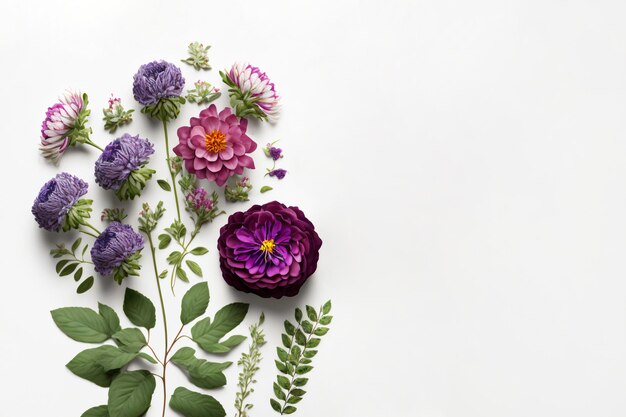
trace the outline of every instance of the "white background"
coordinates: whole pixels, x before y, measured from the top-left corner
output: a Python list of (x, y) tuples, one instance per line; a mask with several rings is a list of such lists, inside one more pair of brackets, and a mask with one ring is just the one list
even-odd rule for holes
[[(89, 178), (97, 212), (114, 200), (91, 180), (96, 151), (71, 149), (57, 169), (43, 160), (37, 150), (39, 128), (46, 109), (65, 88), (83, 89), (91, 96), (93, 139), (102, 144), (114, 138), (103, 130), (100, 114), (110, 93), (121, 96), (125, 105), (139, 109), (131, 94), (132, 77), (139, 65), (160, 57), (178, 63), (192, 40), (209, 43), (212, 71), (199, 73), (181, 63), (188, 84), (201, 78), (223, 87), (216, 72), (237, 60), (248, 60), (268, 72), (283, 97), (284, 114), (276, 126), (252, 124), (250, 132), (260, 145), (280, 138), (289, 175), (281, 183), (260, 178), (270, 162), (257, 150), (253, 184), (276, 186), (270, 194), (254, 194), (253, 203), (275, 199), (302, 207), (325, 239), (318, 271), (297, 298), (270, 301), (232, 291), (220, 277), (214, 243), (225, 216), (208, 227), (199, 240), (212, 250), (202, 261), (212, 293), (211, 314), (228, 301), (242, 300), (252, 304), (246, 325), (265, 310), (268, 342), (254, 400), (254, 416), (273, 416), (268, 401), (275, 372), (273, 361), (282, 323), (296, 306), (333, 299), (335, 322), (322, 343), (300, 411), (300, 416), (477, 416), (623, 416), (626, 412), (626, 190), (626, 76), (626, 8), (622, 1), (404, 1), (123, 2), (41, 1), (4, 3), (0, 14), (2, 178), (2, 293), (0, 305), (0, 416), (79, 416), (86, 408), (106, 402), (106, 390), (73, 376), (63, 365), (85, 346), (68, 339), (53, 325), (48, 311), (69, 304), (95, 307), (98, 299), (121, 310), (122, 288), (100, 278), (90, 293), (76, 296), (73, 280), (56, 277), (48, 249), (63, 238), (38, 230), (29, 210), (40, 185), (61, 169)], [(164, 177), (163, 140), (160, 128), (138, 113), (127, 131), (151, 138), (159, 150), (152, 163)], [(232, 416), (237, 368), (228, 369), (229, 387), (213, 392)], [(127, 280), (127, 284), (154, 297), (154, 280), (146, 267), (144, 276)], [(178, 300), (167, 293), (171, 327), (176, 327)], [(200, 109), (189, 104), (169, 132), (185, 122)], [(167, 196), (151, 183), (144, 198), (153, 202)], [(171, 370), (170, 390), (186, 380), (178, 370)], [(149, 417), (160, 415), (160, 392), (157, 388)], [(223, 205), (231, 213), (252, 204)], [(235, 362), (242, 348), (227, 357)]]

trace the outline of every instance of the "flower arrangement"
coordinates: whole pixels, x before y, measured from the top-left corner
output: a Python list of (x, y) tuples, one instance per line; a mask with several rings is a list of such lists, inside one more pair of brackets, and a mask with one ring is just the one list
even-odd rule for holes
[[(202, 258), (210, 249), (193, 244), (199, 234), (215, 235), (220, 270), (225, 283), (240, 291), (266, 298), (296, 297), (317, 269), (322, 241), (314, 226), (300, 208), (271, 201), (223, 216), (220, 195), (229, 203), (244, 204), (254, 195), (250, 172), (256, 168), (255, 153), (258, 145), (249, 129), (248, 118), (276, 122), (281, 100), (268, 76), (257, 67), (246, 64), (234, 64), (229, 71), (219, 73), (228, 90), (231, 108), (215, 105), (221, 93), (208, 82), (198, 81), (184, 98), (185, 79), (180, 67), (160, 59), (141, 65), (133, 78), (132, 91), (142, 113), (162, 123), (166, 158), (165, 166), (154, 167), (151, 158), (159, 141), (136, 133), (123, 133), (103, 147), (92, 141), (87, 94), (68, 92), (47, 110), (41, 129), (40, 147), (43, 157), (57, 166), (68, 148), (86, 143), (99, 151), (94, 163), (94, 182), (121, 201), (130, 200), (125, 210), (138, 213), (135, 219), (118, 206), (105, 209), (100, 216), (101, 226), (92, 224), (88, 180), (63, 171), (44, 183), (34, 201), (31, 211), (39, 227), (49, 232), (80, 234), (69, 247), (59, 244), (49, 252), (56, 261), (56, 272), (60, 277), (71, 276), (78, 282), (77, 294), (88, 292), (97, 280), (111, 280), (125, 287), (122, 308), (127, 324), (112, 307), (98, 302), (97, 309), (85, 307), (64, 307), (51, 311), (53, 321), (62, 332), (75, 341), (96, 345), (80, 352), (65, 365), (73, 374), (108, 390), (107, 402), (85, 411), (81, 417), (139, 417), (151, 412), (153, 396), (158, 383), (162, 388), (162, 402), (151, 415), (164, 417), (172, 410), (185, 417), (225, 417), (226, 407), (206, 392), (228, 385), (225, 372), (234, 362), (221, 360), (249, 337), (232, 333), (246, 318), (250, 304), (238, 301), (221, 307), (212, 317), (206, 314), (211, 299)], [(272, 384), (274, 396), (265, 401), (266, 408), (281, 414), (293, 414), (304, 395), (312, 360), (331, 321), (329, 300), (317, 310), (309, 306), (295, 310), (295, 322), (262, 315), (248, 327), (250, 343), (237, 362), (240, 371), (232, 407), (236, 417), (249, 417), (254, 411), (255, 374), (264, 365), (262, 352), (267, 341), (262, 327), (266, 319), (284, 321), (285, 331), (277, 348), (276, 379)], [(167, 210), (164, 201), (142, 203), (133, 209), (133, 203), (151, 183), (158, 170), (166, 169), (168, 179), (159, 179), (155, 182), (172, 201), (176, 211), (170, 224), (164, 223)], [(110, 133), (129, 126), (135, 109), (124, 109), (119, 98), (111, 97), (103, 111), (104, 129)], [(177, 297), (175, 284), (188, 285), (179, 301), (179, 322), (172, 333), (165, 300), (169, 293), (161, 283), (168, 278), (171, 297)], [(189, 57), (182, 60), (197, 71), (209, 70), (208, 47), (196, 42), (189, 44)], [(170, 149), (168, 132), (186, 103), (208, 106), (187, 122), (176, 126), (178, 143)], [(274, 163), (263, 176), (282, 180), (288, 171), (276, 165), (285, 155), (272, 141), (261, 152)], [(137, 280), (153, 276), (159, 299), (155, 302), (132, 287)], [(177, 387), (172, 391), (167, 376), (171, 367), (177, 367), (195, 388)], [(160, 349), (150, 337), (150, 331), (160, 325), (164, 335)], [(223, 218), (225, 223), (218, 231), (208, 225)], [(273, 188), (265, 184), (259, 188), (258, 198)], [(182, 344), (189, 339), (196, 348)]]

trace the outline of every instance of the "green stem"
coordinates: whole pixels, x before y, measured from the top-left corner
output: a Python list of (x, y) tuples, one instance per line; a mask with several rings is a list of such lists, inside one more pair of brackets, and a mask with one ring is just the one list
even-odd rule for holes
[(89, 139), (88, 139), (84, 142), (87, 144), (101, 151), (102, 152), (105, 150), (99, 146), (95, 143)]
[(102, 233), (99, 230), (89, 223), (85, 221), (83, 224), (85, 226), (91, 229), (96, 232), (98, 236)]
[(165, 139), (166, 154), (166, 158), (172, 182), (173, 191), (175, 199), (178, 222), (182, 222), (181, 217), (177, 191), (176, 178), (175, 174), (171, 166), (171, 161), (169, 145), (169, 141), (167, 128), (167, 124), (165, 120), (162, 121), (164, 131)]
[(147, 233), (149, 243), (152, 257), (153, 265), (159, 296), (163, 320), (164, 332), (164, 346), (165, 352), (163, 362), (162, 360), (163, 368), (162, 380), (163, 382), (163, 404), (162, 417), (166, 416), (165, 415), (167, 400), (166, 369), (167, 364), (168, 344), (168, 336), (167, 319), (163, 297), (158, 270), (156, 262), (155, 249), (152, 238), (151, 233)]
[(176, 280), (176, 271), (183, 261), (186, 256), (189, 252), (187, 251), (189, 247), (198, 233), (200, 228), (197, 226), (191, 234), (189, 242), (185, 243), (178, 242), (183, 250), (181, 256), (180, 261), (178, 265), (174, 265), (170, 279), (171, 283), (171, 289), (173, 293)]
[(78, 229), (78, 231), (85, 234), (95, 238), (97, 239), (99, 236), (82, 229)]

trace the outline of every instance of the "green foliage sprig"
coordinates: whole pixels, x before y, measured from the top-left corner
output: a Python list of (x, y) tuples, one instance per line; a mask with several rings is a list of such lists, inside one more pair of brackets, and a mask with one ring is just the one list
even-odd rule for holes
[(329, 314), (331, 310), (331, 301), (329, 300), (317, 311), (311, 306), (306, 306), (307, 319), (303, 317), (302, 309), (296, 308), (295, 313), (295, 325), (287, 319), (284, 323), (285, 333), (281, 335), (283, 347), (277, 347), (278, 358), (275, 362), (277, 368), (281, 373), (273, 384), (273, 388), (276, 399), (270, 399), (270, 404), (275, 411), (281, 414), (293, 414), (297, 409), (294, 404), (299, 403), (306, 392), (302, 388), (308, 383), (308, 378), (302, 376), (313, 370), (312, 359), (318, 352), (317, 348), (321, 341), (321, 337), (325, 335), (329, 330), (328, 326), (333, 319)]
[(221, 96), (221, 92), (217, 88), (213, 87), (210, 83), (203, 81), (198, 81), (194, 83), (194, 89), (188, 89), (186, 99), (191, 103), (204, 104), (208, 104), (216, 100)]
[(193, 66), (197, 70), (210, 70), (211, 67), (208, 63), (208, 51), (211, 47), (209, 44), (205, 47), (202, 43), (196, 42), (191, 42), (188, 47), (188, 51), (189, 57), (180, 61)]
[[(169, 363), (173, 363), (187, 374), (190, 382), (199, 388), (212, 389), (226, 385), (226, 378), (223, 372), (232, 362), (213, 363), (196, 357), (194, 349), (183, 347), (169, 357), (176, 343), (183, 337), (189, 337), (182, 334), (185, 326), (204, 315), (208, 307), (210, 298), (207, 282), (202, 282), (192, 286), (182, 299), (180, 316), (181, 326), (176, 336), (166, 347), (161, 360), (150, 343), (150, 330), (156, 326), (156, 308), (150, 299), (139, 292), (130, 288), (126, 289), (123, 306), (124, 314), (135, 327), (122, 328), (118, 314), (109, 306), (100, 303), (97, 312), (89, 308), (79, 307), (59, 308), (51, 312), (52, 318), (59, 329), (69, 337), (79, 342), (101, 344), (97, 347), (84, 350), (76, 355), (66, 366), (72, 373), (97, 385), (109, 389), (107, 404), (91, 408), (84, 413), (83, 417), (96, 416), (119, 417), (140, 417), (149, 409), (156, 384), (155, 375), (166, 386), (166, 368)], [(221, 308), (212, 319), (206, 316), (193, 326), (191, 339), (202, 349), (209, 353), (226, 353), (247, 338), (237, 335), (222, 339), (242, 322), (248, 312), (248, 304), (234, 303)], [(225, 417), (225, 411), (219, 402), (211, 396), (191, 391), (183, 387), (177, 387), (169, 401), (170, 407), (186, 417)], [(149, 364), (160, 364), (163, 370), (161, 374), (155, 374), (147, 369), (127, 370), (131, 362), (143, 368)]]
[(236, 412), (235, 417), (249, 417), (249, 412), (254, 406), (250, 403), (246, 403), (246, 399), (255, 391), (251, 386), (257, 382), (254, 377), (259, 368), (260, 363), (262, 359), (260, 349), (265, 343), (265, 337), (263, 331), (259, 328), (264, 324), (265, 317), (262, 312), (258, 322), (249, 327), (251, 343), (247, 353), (244, 352), (237, 364), (242, 367), (238, 380), (238, 386), (239, 390), (236, 395), (235, 404)]
[(103, 109), (103, 120), (105, 123), (104, 128), (111, 133), (115, 132), (117, 128), (132, 121), (132, 114), (134, 111), (134, 109), (125, 110), (120, 101), (119, 98), (111, 98), (109, 101), (109, 107)]
[[(85, 259), (85, 255), (89, 245), (85, 244), (80, 252), (78, 251), (82, 243), (82, 238), (78, 237), (73, 243), (69, 249), (63, 244), (57, 244), (55, 249), (49, 250), (52, 257), (56, 259), (60, 259), (56, 264), (55, 268), (58, 275), (62, 277), (73, 274), (74, 281), (79, 282), (83, 277), (83, 264), (94, 264), (90, 261)], [(93, 286), (94, 278), (91, 274), (81, 282), (77, 288), (77, 293), (81, 294), (89, 290)]]

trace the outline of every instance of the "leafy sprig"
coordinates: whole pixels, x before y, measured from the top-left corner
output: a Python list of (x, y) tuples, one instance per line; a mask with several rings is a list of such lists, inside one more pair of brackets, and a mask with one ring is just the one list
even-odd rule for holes
[(214, 101), (220, 97), (221, 93), (218, 88), (213, 87), (210, 83), (200, 80), (194, 83), (194, 89), (188, 89), (186, 99), (191, 103), (204, 104), (208, 104)]
[[(72, 373), (97, 385), (109, 389), (107, 404), (90, 408), (81, 416), (140, 417), (149, 409), (156, 386), (155, 375), (166, 386), (166, 367), (171, 362), (187, 374), (190, 382), (200, 388), (209, 389), (220, 387), (226, 384), (226, 378), (223, 372), (232, 362), (215, 363), (196, 357), (194, 349), (185, 346), (169, 357), (177, 342), (184, 337), (191, 338), (201, 348), (210, 353), (225, 353), (245, 340), (244, 336), (232, 336), (222, 341), (226, 335), (241, 323), (248, 310), (248, 304), (236, 303), (225, 306), (217, 312), (212, 321), (208, 316), (200, 320), (191, 329), (192, 338), (182, 334), (185, 326), (204, 315), (209, 304), (209, 292), (207, 282), (202, 282), (192, 287), (184, 296), (181, 303), (181, 326), (175, 338), (167, 345), (160, 360), (150, 342), (150, 330), (156, 326), (156, 308), (150, 299), (137, 291), (127, 288), (123, 305), (124, 314), (135, 327), (122, 328), (118, 314), (110, 306), (99, 304), (98, 311), (83, 307), (67, 307), (54, 310), (50, 313), (56, 325), (66, 335), (76, 341), (101, 345), (78, 353), (66, 366)], [(225, 417), (225, 411), (219, 402), (211, 396), (178, 387), (170, 398), (170, 407), (184, 416)], [(163, 369), (161, 376), (146, 369), (128, 370), (129, 365), (136, 362), (136, 366), (147, 368), (148, 364), (160, 364)]]
[(255, 391), (251, 386), (257, 382), (254, 377), (259, 368), (260, 363), (262, 359), (260, 349), (265, 343), (265, 337), (263, 331), (259, 328), (263, 325), (265, 318), (262, 312), (258, 322), (249, 327), (251, 342), (247, 353), (244, 352), (237, 364), (242, 367), (238, 380), (238, 386), (239, 390), (236, 394), (235, 404), (236, 412), (235, 417), (249, 417), (249, 412), (254, 406), (250, 403), (246, 403), (246, 399)]
[[(57, 273), (60, 277), (68, 276), (73, 274), (74, 281), (79, 282), (83, 277), (83, 265), (88, 264), (94, 264), (90, 261), (84, 258), (88, 248), (88, 243), (83, 246), (82, 250), (78, 251), (82, 243), (82, 238), (78, 237), (73, 243), (70, 248), (66, 248), (64, 244), (57, 244), (55, 249), (49, 250), (52, 257), (56, 259), (60, 259), (56, 264), (55, 268)], [(89, 290), (93, 286), (94, 278), (91, 274), (81, 282), (77, 288), (77, 293), (81, 294)]]
[(109, 106), (103, 109), (103, 120), (105, 123), (104, 128), (111, 133), (114, 133), (117, 128), (132, 121), (132, 114), (134, 111), (134, 109), (125, 110), (121, 103), (120, 99), (112, 97), (109, 101)]
[(312, 359), (318, 352), (317, 348), (321, 341), (321, 337), (325, 335), (329, 330), (328, 326), (333, 319), (329, 314), (331, 310), (331, 301), (329, 300), (317, 311), (307, 304), (306, 309), (307, 318), (303, 317), (302, 309), (296, 308), (295, 313), (296, 325), (286, 319), (284, 323), (285, 333), (281, 335), (283, 347), (277, 347), (278, 358), (275, 362), (277, 368), (281, 373), (273, 384), (273, 390), (276, 398), (270, 399), (271, 407), (280, 414), (293, 414), (297, 409), (294, 404), (299, 403), (306, 392), (302, 388), (308, 383), (308, 378), (302, 376), (313, 370)]
[(210, 48), (210, 44), (205, 47), (202, 43), (196, 42), (191, 42), (188, 47), (188, 51), (189, 57), (180, 61), (193, 66), (197, 70), (205, 69), (210, 71), (211, 67), (208, 63), (208, 51)]

